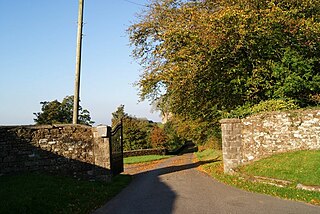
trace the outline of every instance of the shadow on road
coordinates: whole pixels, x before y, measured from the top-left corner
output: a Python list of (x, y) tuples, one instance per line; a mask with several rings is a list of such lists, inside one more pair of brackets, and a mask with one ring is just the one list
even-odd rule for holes
[(112, 213), (116, 214), (133, 213), (133, 214), (137, 213), (142, 214), (147, 213), (158, 214), (170, 214), (174, 212), (174, 206), (178, 193), (164, 182), (163, 179), (168, 179), (168, 176), (162, 177), (165, 175), (190, 169), (209, 163), (220, 161), (219, 157), (205, 161), (200, 161), (190, 164), (192, 155), (189, 155), (176, 157), (167, 159), (158, 165), (157, 168), (135, 174), (132, 183), (118, 195), (104, 206), (96, 211), (95, 213)]
[(192, 154), (173, 157), (165, 160), (153, 166), (152, 170), (135, 173), (132, 183), (118, 195), (104, 206), (94, 213), (131, 214), (178, 214), (219, 213), (223, 214), (232, 213), (243, 213), (250, 214), (261, 213), (266, 214), (273, 213), (277, 214), (290, 213), (319, 213), (319, 208), (314, 206), (307, 205), (303, 203), (279, 199), (277, 198), (248, 192), (216, 182), (192, 169), (205, 164), (220, 161), (219, 157), (214, 159), (192, 163)]
[(147, 173), (154, 172), (158, 175), (162, 175), (172, 173), (177, 172), (194, 168), (196, 168), (202, 165), (216, 162), (221, 161), (219, 156), (216, 158), (204, 161), (198, 161), (194, 163), (179, 165), (178, 166), (174, 165), (165, 167), (161, 167), (157, 169), (150, 170), (142, 173), (137, 174), (137, 175)]
[(217, 158), (209, 160), (204, 161), (200, 161), (190, 164), (181, 165), (177, 166), (171, 166), (158, 169), (161, 174), (161, 175), (166, 174), (172, 173), (176, 172), (190, 169), (195, 168), (196, 168), (202, 165), (216, 162), (221, 161), (218, 156)]

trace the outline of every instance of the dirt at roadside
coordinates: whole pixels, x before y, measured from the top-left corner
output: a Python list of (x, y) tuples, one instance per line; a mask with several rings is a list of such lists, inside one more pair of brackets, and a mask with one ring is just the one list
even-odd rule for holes
[(124, 170), (123, 174), (126, 174), (133, 175), (148, 171), (155, 168), (158, 164), (160, 164), (165, 161), (165, 159), (161, 159), (163, 160), (160, 160), (149, 162), (134, 164), (125, 164), (124, 166)]

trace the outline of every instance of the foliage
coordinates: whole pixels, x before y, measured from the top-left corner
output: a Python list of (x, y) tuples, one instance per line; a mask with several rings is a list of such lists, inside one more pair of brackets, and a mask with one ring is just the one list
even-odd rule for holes
[(272, 63), (271, 68), (273, 76), (276, 80), (274, 87), (274, 97), (281, 98), (287, 98), (294, 99), (299, 105), (303, 107), (307, 106), (311, 104), (316, 104), (311, 97), (316, 95), (320, 91), (320, 87), (319, 83), (320, 81), (319, 70), (315, 69), (314, 64), (316, 62), (316, 58), (310, 58), (305, 59), (302, 55), (295, 51), (290, 48), (286, 48), (283, 56), (281, 61), (275, 62)]
[(0, 213), (46, 213), (50, 214), (63, 213), (79, 213), (87, 214), (100, 207), (122, 190), (126, 186), (130, 183), (131, 178), (127, 175), (120, 175), (115, 177), (111, 183), (92, 181), (79, 180), (73, 178), (34, 173), (30, 173), (26, 174), (14, 175), (9, 176), (5, 175), (0, 177)]
[(175, 123), (173, 121), (175, 120), (169, 120), (168, 122), (164, 124), (163, 129), (167, 137), (166, 136), (167, 141), (166, 144), (166, 148), (169, 150), (173, 150), (177, 148), (178, 148), (183, 145), (186, 140), (177, 133), (177, 127)]
[(165, 145), (167, 141), (167, 137), (165, 132), (164, 129), (163, 129), (158, 126), (154, 126), (151, 132), (150, 137), (151, 143), (154, 148), (163, 148), (167, 147)]
[(224, 113), (224, 117), (233, 118), (241, 118), (254, 114), (262, 112), (274, 111), (293, 110), (299, 108), (299, 106), (297, 106), (293, 100), (287, 100), (289, 101), (281, 100), (275, 100), (271, 99), (273, 100), (262, 101), (258, 104), (252, 106), (248, 105), (245, 105), (230, 111), (229, 113), (225, 114)]
[(147, 149), (152, 147), (150, 140), (150, 134), (153, 128), (153, 127), (157, 125), (151, 121), (149, 121), (146, 119), (137, 118), (133, 116), (128, 115), (125, 111), (124, 109), (124, 105), (120, 105), (114, 113), (112, 113), (113, 118), (112, 119), (112, 124), (113, 126), (117, 125), (120, 121), (122, 118), (123, 126), (123, 132), (124, 150), (128, 151), (130, 150)]
[(170, 129), (169, 140), (170, 140), (178, 146), (175, 147), (181, 146), (185, 141), (190, 140), (198, 145), (209, 144), (216, 148), (221, 148), (221, 144), (220, 129), (218, 125), (213, 126), (212, 122), (205, 121), (200, 119), (196, 120), (187, 119), (177, 116), (173, 116), (169, 121), (169, 122), (165, 124), (165, 131)]
[[(247, 190), (252, 192), (256, 192), (293, 200), (298, 200), (317, 205), (320, 205), (320, 193), (313, 191), (299, 190), (292, 186), (286, 187), (278, 187), (262, 183), (253, 182), (249, 180), (241, 178), (237, 175), (229, 175), (223, 173), (223, 165), (222, 161), (218, 161), (220, 162), (215, 162), (206, 164), (201, 166), (202, 170), (209, 174), (211, 176), (220, 181), (239, 188)], [(217, 151), (213, 150), (206, 150), (195, 153), (199, 161), (211, 160), (216, 157)], [(292, 168), (292, 171), (301, 169), (301, 165), (297, 168)], [(284, 165), (290, 164), (287, 159), (283, 164)], [(308, 174), (305, 174), (306, 178), (307, 176), (313, 177), (312, 173)], [(275, 162), (271, 163), (275, 165)]]
[[(41, 110), (42, 112), (35, 113), (33, 114), (37, 117), (33, 120), (39, 125), (44, 124), (65, 124), (72, 123), (73, 111), (73, 103), (74, 101), (73, 96), (66, 96), (61, 103), (58, 100), (50, 101), (51, 102), (45, 101), (39, 103), (42, 104)], [(88, 110), (84, 109), (80, 106), (79, 107), (79, 115), (78, 122), (81, 124), (87, 125), (91, 125), (95, 122), (91, 120), (90, 113)]]
[(320, 94), (316, 94), (314, 95), (310, 95), (310, 99), (316, 103), (317, 103), (317, 107), (320, 103)]
[(113, 112), (112, 125), (115, 126), (122, 118), (123, 124), (123, 130), (124, 150), (128, 151), (133, 150), (153, 148), (165, 148), (171, 150), (173, 150), (182, 145), (185, 141), (187, 136), (184, 136), (182, 132), (178, 134), (178, 130), (179, 125), (174, 123), (170, 121), (164, 124), (165, 125), (155, 123), (146, 119), (137, 118), (133, 116), (128, 115), (124, 109), (124, 105), (120, 105), (114, 113)]
[(270, 99), (293, 100), (300, 107), (316, 105), (313, 98), (320, 93), (320, 1), (300, 0), (293, 1), (287, 0), (264, 0), (260, 1), (248, 0), (222, 0), (216, 1), (186, 0), (156, 0), (151, 2), (147, 10), (140, 15), (140, 20), (129, 28), (130, 40), (134, 48), (133, 55), (143, 65), (144, 71), (138, 83), (141, 99), (160, 100), (168, 111), (185, 119), (203, 121), (216, 123), (223, 114), (242, 106), (251, 106)]
[(124, 129), (123, 133), (124, 141), (124, 150), (128, 151), (129, 150), (147, 149), (152, 147), (150, 140), (150, 133), (154, 124), (153, 122), (149, 122), (149, 121), (145, 119), (141, 119), (134, 117), (129, 116), (125, 118), (124, 117), (123, 123)]
[(128, 115), (129, 114), (125, 113), (124, 109), (124, 105), (120, 105), (115, 112), (112, 113), (112, 125), (113, 127), (117, 125), (119, 122), (120, 124), (121, 119), (128, 117)]

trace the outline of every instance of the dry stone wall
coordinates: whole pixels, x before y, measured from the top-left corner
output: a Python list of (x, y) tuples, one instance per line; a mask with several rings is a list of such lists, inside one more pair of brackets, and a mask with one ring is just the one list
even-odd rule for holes
[(101, 153), (100, 148), (97, 144), (101, 143), (102, 135), (93, 136), (95, 129), (89, 126), (77, 125), (47, 125), (45, 126), (0, 126), (0, 174), (5, 174), (28, 171), (44, 171), (80, 177), (98, 177), (106, 179), (108, 172), (107, 163), (103, 167), (95, 164), (95, 154)]
[(224, 169), (226, 173), (232, 173), (234, 168), (240, 165), (248, 163), (271, 155), (277, 153), (299, 150), (315, 150), (320, 149), (320, 110), (308, 110), (302, 111), (296, 110), (298, 111), (278, 112), (273, 112), (255, 115), (249, 117), (244, 119), (227, 119), (221, 120), (223, 153), (224, 159)]

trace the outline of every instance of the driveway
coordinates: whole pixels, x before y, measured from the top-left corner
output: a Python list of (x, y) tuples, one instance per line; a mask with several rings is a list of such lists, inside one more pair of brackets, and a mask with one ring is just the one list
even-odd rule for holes
[(320, 213), (320, 207), (310, 205), (300, 202), (285, 200), (265, 195), (244, 191), (221, 183), (213, 179), (204, 173), (197, 170), (196, 167), (204, 162), (192, 163), (193, 154), (185, 154), (185, 155), (173, 157), (149, 166), (146, 168), (142, 165), (125, 169), (125, 173), (134, 174), (134, 178), (130, 185), (114, 198), (105, 205), (93, 213), (98, 214), (171, 214), (218, 214), (237, 213), (242, 214), (257, 213), (268, 214), (273, 213), (278, 214), (295, 214)]

